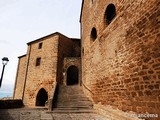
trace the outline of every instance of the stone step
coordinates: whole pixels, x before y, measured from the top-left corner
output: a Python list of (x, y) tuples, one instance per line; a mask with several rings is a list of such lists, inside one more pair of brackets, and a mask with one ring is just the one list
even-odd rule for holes
[(92, 105), (92, 103), (91, 102), (87, 102), (79, 101), (80, 102), (74, 101), (70, 102), (66, 101), (59, 101), (55, 104), (59, 105), (57, 104), (65, 104), (63, 105), (69, 104), (74, 105), (78, 104), (79, 105)]
[(69, 101), (73, 101), (71, 100), (76, 101), (91, 101), (87, 98), (82, 98), (76, 97), (78, 98), (72, 97), (57, 97), (57, 101), (67, 101), (65, 100)]
[(63, 99), (61, 100), (66, 99), (71, 99), (84, 100), (90, 100), (88, 98), (84, 97), (72, 96), (68, 97), (70, 96), (66, 96), (62, 97), (64, 96), (60, 96), (56, 98), (59, 99)]
[(58, 100), (57, 103), (70, 103), (68, 104), (73, 103), (74, 104), (75, 103), (79, 103), (80, 104), (81, 103), (92, 104), (92, 102), (88, 100), (81, 100), (77, 99), (79, 100), (75, 99), (61, 99), (63, 100)]
[(77, 113), (82, 113), (93, 112), (93, 103), (87, 98), (83, 92), (82, 88), (79, 86), (59, 86), (57, 99), (53, 109), (54, 112), (66, 113), (70, 112)]
[(93, 107), (93, 105), (78, 105), (66, 104), (65, 105), (61, 104), (57, 104), (56, 107)]
[(76, 96), (61, 96), (57, 97), (58, 101), (60, 99), (61, 100), (68, 99), (69, 100), (73, 100), (71, 99), (76, 100), (90, 100), (88, 98)]
[(70, 107), (60, 106), (62, 107), (53, 108), (56, 109), (90, 109), (90, 107), (83, 106), (75, 107)]
[(95, 113), (95, 111), (91, 109), (67, 109), (69, 110), (63, 109), (65, 110), (61, 109), (53, 109), (53, 111), (51, 112), (56, 113)]
[(59, 106), (64, 107), (68, 107), (66, 106), (71, 107), (93, 107), (93, 105), (91, 104), (79, 104), (75, 103), (77, 104), (57, 104), (56, 107), (61, 107)]
[(55, 104), (60, 104), (67, 105), (65, 104), (72, 105), (92, 105), (92, 103), (90, 102), (81, 102), (83, 101), (76, 102), (78, 101), (72, 102), (74, 101), (70, 102), (66, 101), (60, 101), (62, 102), (58, 102)]

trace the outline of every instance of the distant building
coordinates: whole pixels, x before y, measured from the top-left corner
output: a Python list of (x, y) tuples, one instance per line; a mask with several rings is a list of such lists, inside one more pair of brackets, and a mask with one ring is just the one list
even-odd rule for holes
[[(69, 38), (57, 32), (52, 34), (33, 41), (28, 43), (27, 42), (28, 47), (27, 54), (19, 57), (19, 60), (17, 74), (14, 92), (14, 99), (22, 99), (24, 103), (25, 106), (30, 106), (28, 107), (37, 106), (44, 106), (45, 102), (50, 98), (53, 96), (54, 90), (57, 83), (60, 84), (66, 85), (75, 84), (80, 84), (81, 76), (80, 48), (81, 44), (80, 39)], [(77, 81), (72, 81), (73, 79)], [(70, 81), (67, 80), (70, 79)]]

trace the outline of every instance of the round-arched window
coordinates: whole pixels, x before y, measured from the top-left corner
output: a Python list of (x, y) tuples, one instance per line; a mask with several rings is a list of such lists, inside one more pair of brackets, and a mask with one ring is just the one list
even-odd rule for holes
[(105, 14), (105, 20), (107, 25), (109, 25), (116, 15), (116, 9), (114, 4), (109, 4), (106, 9)]
[(91, 33), (91, 40), (94, 41), (95, 41), (95, 40), (97, 37), (97, 31), (95, 27), (93, 27)]

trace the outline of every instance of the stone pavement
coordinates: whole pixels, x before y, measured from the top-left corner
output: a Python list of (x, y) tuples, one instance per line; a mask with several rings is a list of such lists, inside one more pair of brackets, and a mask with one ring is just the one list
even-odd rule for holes
[(62, 113), (48, 112), (46, 109), (42, 108), (20, 108), (16, 109), (0, 109), (0, 120), (110, 120), (108, 119), (104, 116), (100, 115), (95, 112), (89, 113)]

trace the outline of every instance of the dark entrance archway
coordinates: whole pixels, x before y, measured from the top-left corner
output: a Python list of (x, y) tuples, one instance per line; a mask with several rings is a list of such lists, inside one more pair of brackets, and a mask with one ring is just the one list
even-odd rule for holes
[(78, 78), (79, 72), (79, 71), (77, 67), (75, 66), (70, 66), (67, 70), (67, 85), (73, 85), (78, 84), (78, 80), (79, 76)]
[(48, 99), (48, 95), (45, 89), (43, 88), (41, 88), (38, 93), (36, 99), (36, 106), (45, 106), (45, 103)]

